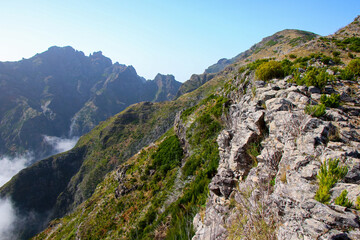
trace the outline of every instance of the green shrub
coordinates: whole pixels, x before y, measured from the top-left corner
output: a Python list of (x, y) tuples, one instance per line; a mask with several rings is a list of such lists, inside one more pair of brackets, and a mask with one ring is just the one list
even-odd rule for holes
[(322, 164), (318, 173), (317, 177), (319, 181), (319, 188), (315, 195), (315, 200), (316, 200), (325, 204), (329, 202), (330, 198), (330, 189), (341, 179), (346, 175), (348, 170), (346, 166), (342, 167), (338, 166), (339, 162), (339, 159), (329, 159), (326, 164), (326, 161)]
[(294, 60), (295, 65), (297, 63), (307, 63), (310, 59), (310, 57), (308, 56), (304, 57), (300, 57)]
[(319, 189), (317, 191), (315, 195), (315, 200), (316, 200), (322, 203), (326, 204), (330, 201), (331, 195), (330, 197), (329, 189), (325, 186), (319, 185)]
[(360, 76), (360, 59), (358, 58), (359, 59), (355, 59), (351, 60), (346, 68), (353, 74), (356, 76)]
[(186, 120), (189, 115), (190, 115), (195, 111), (196, 107), (197, 106), (193, 106), (193, 107), (188, 108), (181, 113), (181, 118), (184, 122)]
[(350, 50), (356, 52), (360, 52), (360, 38), (352, 38), (352, 41), (349, 47)]
[(332, 59), (332, 58), (328, 56), (324, 56), (321, 58), (321, 62), (328, 65)]
[(329, 97), (325, 94), (321, 95), (320, 100), (320, 102), (326, 106), (326, 107), (335, 108), (339, 106), (340, 104), (340, 94), (334, 94), (334, 93), (329, 96)]
[(261, 80), (266, 81), (270, 80), (274, 78), (280, 78), (284, 77), (284, 70), (281, 63), (276, 61), (270, 61), (260, 65), (257, 69), (255, 73), (256, 77)]
[(218, 118), (221, 117), (222, 114), (224, 109), (227, 110), (229, 108), (230, 104), (229, 99), (225, 98), (221, 96), (216, 99), (216, 104), (211, 108), (210, 113), (214, 115), (214, 116)]
[(336, 57), (340, 56), (340, 52), (339, 51), (335, 51), (331, 54), (335, 57)]
[(266, 45), (271, 47), (272, 46), (276, 45), (278, 42), (275, 40), (269, 40), (266, 44)]
[(325, 105), (321, 104), (317, 105), (310, 105), (310, 104), (306, 106), (304, 110), (306, 114), (310, 115), (314, 117), (319, 117), (323, 116), (326, 112), (326, 108)]
[(360, 196), (357, 196), (356, 201), (356, 209), (359, 210), (360, 210)]
[(351, 80), (356, 76), (360, 76), (360, 59), (354, 59), (350, 61), (350, 62), (346, 67), (346, 68), (340, 71), (340, 78), (346, 80)]
[(335, 204), (338, 205), (349, 208), (351, 208), (353, 204), (352, 203), (347, 197), (348, 192), (347, 190), (343, 190), (339, 196), (335, 199)]
[(345, 50), (348, 46), (349, 50), (356, 52), (360, 52), (360, 38), (358, 37), (351, 37), (343, 40), (333, 39), (332, 40), (337, 46)]
[(250, 70), (255, 70), (261, 65), (264, 63), (268, 62), (270, 60), (268, 59), (259, 59), (253, 62), (248, 64), (247, 66), (249, 69)]
[(240, 67), (238, 70), (239, 75), (240, 74), (244, 72), (245, 72), (246, 68), (247, 67), (242, 66), (244, 67)]
[(152, 156), (153, 161), (153, 165), (157, 170), (157, 174), (162, 175), (166, 174), (170, 169), (172, 169), (180, 164), (183, 154), (183, 150), (181, 147), (180, 142), (177, 136), (174, 135), (167, 138), (160, 144), (158, 149)]
[(292, 82), (296, 83), (298, 85), (303, 85), (306, 83), (302, 80), (304, 79), (300, 77), (300, 73), (297, 71), (296, 70), (293, 74), (293, 77)]
[(191, 156), (186, 162), (182, 170), (183, 172), (184, 177), (187, 177), (194, 174), (194, 173), (199, 166), (201, 166), (202, 162), (202, 158), (201, 160), (200, 156)]
[(313, 86), (318, 87), (318, 88), (323, 89), (327, 83), (330, 77), (329, 74), (325, 71), (326, 70), (313, 68), (308, 71), (307, 72), (303, 80), (307, 87)]
[(344, 70), (340, 70), (340, 78), (344, 80), (352, 80), (354, 78), (354, 74), (346, 68)]
[(293, 70), (293, 64), (290, 60), (286, 59), (282, 60), (281, 63), (284, 74), (282, 75), (286, 76), (292, 74)]
[(294, 54), (290, 54), (289, 57), (291, 59), (296, 59), (298, 57)]
[(339, 57), (335, 57), (332, 59), (335, 64), (340, 65), (338, 64), (343, 64), (343, 63)]

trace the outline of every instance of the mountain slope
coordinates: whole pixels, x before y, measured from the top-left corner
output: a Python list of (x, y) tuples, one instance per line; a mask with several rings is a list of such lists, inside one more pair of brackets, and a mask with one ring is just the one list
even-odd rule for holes
[[(318, 104), (320, 89), (295, 84), (291, 75), (283, 79), (274, 79), (268, 82), (259, 81), (255, 76), (256, 63), (252, 63), (240, 74), (236, 69), (229, 75), (223, 74), (227, 81), (217, 94), (211, 95), (197, 104), (179, 113), (174, 124), (174, 130), (169, 132), (118, 167), (116, 171), (109, 173), (90, 198), (63, 218), (54, 220), (47, 229), (33, 239), (90, 239), (94, 238), (109, 239), (190, 239), (242, 239), (247, 236), (253, 239), (314, 239), (324, 236), (325, 240), (339, 237), (357, 239), (360, 235), (360, 223), (354, 206), (349, 210), (334, 203), (341, 191), (348, 188), (350, 200), (354, 202), (360, 196), (358, 174), (360, 131), (358, 111), (360, 106), (360, 100), (357, 94), (360, 90), (359, 84), (355, 81), (348, 81), (340, 78), (322, 90), (326, 93), (338, 92), (342, 97), (342, 107), (326, 108), (327, 115), (319, 118), (303, 113), (307, 103)], [(322, 163), (332, 157), (340, 159), (342, 167), (345, 163), (349, 170), (343, 180), (339, 180), (331, 194), (332, 201), (327, 205), (314, 199), (319, 186), (316, 177)], [(181, 144), (184, 155), (180, 161), (180, 153), (176, 158), (177, 144)], [(305, 75), (312, 71), (310, 57)], [(346, 92), (349, 87), (355, 92), (351, 97)], [(324, 71), (332, 66), (323, 64)], [(294, 61), (292, 71), (298, 71)], [(349, 133), (351, 123), (357, 123)]]
[(116, 63), (112, 64), (111, 60), (103, 56), (101, 52), (94, 53), (88, 57), (70, 47), (51, 47), (48, 51), (17, 62), (8, 62), (0, 63), (0, 119), (1, 123), (0, 132), (0, 142), (5, 143), (0, 146), (0, 154), (18, 154), (25, 151), (34, 151), (38, 158), (47, 155), (52, 151), (51, 146), (44, 140), (44, 136), (53, 136), (64, 137), (79, 136), (89, 131), (101, 121), (121, 111), (133, 103), (144, 101), (163, 101), (172, 99), (180, 85), (173, 77), (169, 76), (158, 75), (155, 80), (147, 81), (138, 76), (134, 68)]
[[(104, 176), (137, 152), (143, 147), (153, 142), (172, 127), (177, 111), (195, 104), (224, 83), (219, 79), (202, 86), (196, 91), (180, 98), (175, 101), (155, 103), (145, 102), (132, 105), (122, 112), (100, 124), (87, 134), (80, 138), (76, 146), (71, 151), (43, 160), (32, 166), (23, 170), (0, 189), (0, 198), (10, 198), (21, 217), (30, 220), (25, 225), (17, 225), (19, 238), (24, 239), (34, 234), (46, 224), (48, 220), (57, 217), (62, 217), (65, 213), (70, 212), (92, 195), (97, 185), (103, 180)], [(70, 177), (63, 176), (56, 163), (61, 159), (65, 161), (74, 161), (72, 156), (80, 152), (84, 154), (75, 159), (75, 168), (69, 169)], [(42, 182), (61, 182), (61, 188), (54, 188)], [(38, 176), (43, 172), (49, 173), (42, 177), (29, 179), (27, 175)], [(36, 220), (23, 217), (29, 215), (39, 216)], [(36, 194), (39, 192), (48, 192), (48, 195)], [(48, 203), (43, 205), (43, 200)]]
[(205, 73), (214, 73), (218, 72), (222, 70), (227, 66), (237, 62), (238, 63), (243, 64), (248, 61), (253, 61), (257, 59), (274, 57), (277, 58), (280, 56), (285, 55), (293, 49), (319, 36), (310, 32), (298, 30), (288, 29), (276, 33), (271, 36), (267, 37), (263, 39), (258, 43), (252, 46), (249, 50), (245, 51), (230, 59), (225, 58), (221, 59), (215, 64), (209, 67), (205, 71)]
[[(89, 200), (77, 208), (75, 212), (64, 219), (51, 223), (55, 228), (39, 235), (39, 239), (47, 236), (50, 240), (54, 237), (61, 238), (81, 238), (136, 239), (163, 238), (169, 232), (172, 237), (185, 238), (191, 229), (189, 223), (196, 212), (195, 206), (204, 205), (207, 194), (207, 186), (216, 170), (219, 157), (215, 139), (222, 126), (221, 119), (223, 104), (226, 100), (218, 96), (212, 95), (191, 108), (192, 112), (186, 111), (177, 117), (175, 130), (170, 130), (155, 143), (144, 149), (119, 167), (117, 171), (111, 172)], [(183, 150), (180, 145), (185, 141), (178, 134), (183, 134), (189, 142), (188, 147)], [(191, 130), (184, 132), (183, 120), (190, 124)], [(213, 112), (210, 116), (208, 112), (211, 109)], [(191, 118), (190, 123), (186, 121)], [(206, 141), (201, 140), (205, 137)]]
[[(358, 59), (346, 66), (331, 57), (317, 53), (321, 47), (307, 57), (281, 61), (257, 60), (247, 65), (233, 64), (193, 91), (182, 95), (174, 101), (154, 104), (147, 103), (135, 104), (113, 118), (108, 119), (82, 138), (72, 151), (86, 149), (82, 164), (66, 185), (48, 210), (57, 213), (50, 217), (66, 215), (62, 218), (53, 220), (47, 229), (34, 238), (38, 239), (173, 239), (177, 237), (184, 239), (228, 238), (233, 239), (249, 236), (253, 239), (285, 239), (358, 237), (360, 227), (356, 205), (344, 208), (342, 202), (334, 201), (344, 189), (348, 189), (348, 196), (354, 203), (359, 195), (359, 110), (359, 73), (349, 66), (357, 66)], [(317, 193), (322, 183), (316, 180), (319, 170), (329, 158), (339, 158), (340, 166), (347, 166), (347, 173), (325, 192)], [(23, 191), (24, 181), (21, 177), (34, 170), (25, 169), (0, 190), (0, 196), (11, 198)], [(35, 210), (37, 198), (36, 192), (28, 191), (28, 210)], [(327, 203), (314, 197), (319, 194), (330, 195)], [(37, 186), (40, 179), (34, 179), (32, 185)], [(15, 204), (21, 205), (24, 200), (19, 198)], [(325, 110), (327, 114), (319, 114), (317, 109)], [(58, 156), (67, 156), (70, 152)]]
[[(43, 160), (28, 168), (23, 170), (8, 183), (3, 186), (0, 193), (2, 198), (10, 197), (17, 210), (24, 216), (35, 213), (44, 217), (36, 220), (37, 226), (24, 226), (23, 230), (19, 229), (22, 238), (29, 237), (38, 231), (44, 223), (42, 220), (61, 216), (75, 207), (90, 196), (98, 183), (102, 181), (104, 175), (126, 159), (134, 154), (144, 146), (155, 140), (168, 129), (175, 117), (173, 109), (179, 108), (175, 105), (164, 102), (156, 104), (145, 102), (133, 106), (97, 127), (88, 134), (81, 138), (75, 148), (68, 152)], [(73, 164), (66, 167), (65, 174), (61, 171), (62, 163)], [(61, 182), (61, 187), (51, 186)], [(73, 157), (74, 153), (77, 157)]]
[(190, 79), (182, 84), (176, 96), (180, 96), (185, 93), (190, 92), (194, 90), (203, 84), (212, 79), (215, 75), (228, 67), (230, 68), (229, 70), (236, 65), (245, 65), (250, 62), (265, 58), (277, 58), (282, 59), (286, 57), (286, 55), (308, 42), (319, 36), (310, 32), (298, 30), (291, 30), (287, 29), (276, 33), (272, 36), (266, 37), (259, 42), (255, 44), (249, 49), (230, 59), (222, 58), (215, 64), (212, 65), (205, 70), (203, 74), (193, 74)]

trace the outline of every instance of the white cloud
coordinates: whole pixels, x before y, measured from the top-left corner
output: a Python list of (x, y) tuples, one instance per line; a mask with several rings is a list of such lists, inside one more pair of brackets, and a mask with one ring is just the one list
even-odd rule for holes
[[(14, 226), (21, 225), (25, 217), (18, 217), (9, 199), (0, 199), (0, 239), (3, 240), (17, 239), (16, 230)], [(27, 154), (22, 156), (12, 157), (5, 156), (0, 159), (0, 186), (4, 185), (7, 182), (16, 174), (21, 170), (26, 167), (33, 162), (34, 159), (32, 154)], [(44, 136), (44, 140), (51, 146), (53, 147), (53, 154), (63, 152), (72, 149), (76, 144), (79, 138), (75, 137), (69, 139), (52, 136)], [(30, 215), (25, 218), (31, 217)], [(33, 217), (35, 222), (36, 218)]]
[(62, 138), (54, 136), (44, 136), (44, 140), (50, 145), (52, 146), (54, 150), (53, 154), (55, 154), (67, 151), (73, 148), (76, 144), (79, 138), (79, 137), (66, 138)]
[(0, 239), (5, 240), (15, 239), (14, 238), (14, 224), (16, 220), (16, 216), (15, 212), (11, 203), (8, 199), (1, 199), (0, 202)]
[[(7, 182), (16, 174), (21, 170), (29, 165), (33, 160), (33, 154), (29, 153), (21, 156), (13, 157), (5, 156), (0, 159), (0, 186), (4, 185)], [(16, 239), (15, 230), (15, 226), (18, 220), (17, 216), (13, 207), (9, 199), (0, 199), (0, 240), (7, 240)]]
[(12, 157), (4, 156), (4, 157), (0, 159), (0, 186), (4, 185), (4, 184), (8, 181), (16, 174), (25, 167), (32, 162), (33, 158), (32, 154), (27, 154), (20, 156), (16, 157)]

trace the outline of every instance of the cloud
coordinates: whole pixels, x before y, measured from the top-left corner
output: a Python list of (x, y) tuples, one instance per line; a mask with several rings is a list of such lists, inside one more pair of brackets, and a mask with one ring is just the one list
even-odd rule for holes
[(21, 156), (13, 157), (4, 156), (4, 157), (0, 159), (0, 186), (4, 185), (7, 182), (16, 174), (21, 170), (26, 167), (32, 162), (33, 158), (33, 154), (29, 153)]
[[(18, 237), (16, 229), (21, 228), (26, 224), (30, 222), (26, 219), (30, 219), (34, 223), (39, 219), (35, 213), (22, 213), (21, 216), (16, 214), (16, 212), (10, 200), (11, 199), (0, 199), (0, 240), (6, 240), (15, 239)], [(16, 174), (21, 170), (31, 164), (34, 160), (33, 154), (28, 154), (20, 156), (14, 157), (5, 156), (0, 159), (0, 186), (2, 186), (12, 178)], [(73, 148), (77, 142), (79, 138), (77, 137), (73, 137), (68, 139), (51, 136), (44, 136), (44, 140), (53, 148), (53, 154), (55, 154), (69, 150)]]
[(1, 214), (0, 221), (0, 239), (5, 240), (15, 239), (14, 238), (14, 224), (16, 221), (16, 216), (15, 212), (11, 203), (8, 199), (1, 199), (0, 202), (0, 216)]
[[(18, 218), (11, 202), (9, 199), (0, 199), (0, 239), (5, 240), (16, 239), (15, 230), (15, 225), (17, 224)], [(6, 183), (16, 174), (21, 170), (26, 167), (32, 162), (33, 158), (33, 154), (25, 154), (25, 155), (14, 157), (5, 156), (0, 159), (0, 187)]]
[(45, 134), (44, 139), (48, 144), (52, 146), (54, 150), (53, 154), (55, 154), (67, 151), (73, 148), (76, 144), (79, 138), (79, 137), (66, 138), (62, 138), (54, 136), (46, 136)]

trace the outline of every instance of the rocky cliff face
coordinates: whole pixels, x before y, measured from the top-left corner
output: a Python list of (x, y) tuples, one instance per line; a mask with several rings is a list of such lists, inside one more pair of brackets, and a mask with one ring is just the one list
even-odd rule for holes
[[(227, 95), (235, 102), (230, 108), (227, 120), (227, 129), (222, 131), (218, 138), (220, 157), (218, 172), (209, 185), (210, 193), (204, 215), (198, 214), (194, 219), (195, 235), (193, 239), (331, 239), (360, 239), (360, 225), (358, 212), (353, 209), (335, 205), (334, 200), (345, 189), (349, 192), (348, 199), (354, 203), (360, 194), (360, 151), (359, 98), (357, 94), (360, 89), (357, 82), (344, 81), (325, 87), (325, 93), (339, 93), (344, 104), (338, 108), (328, 108), (325, 117), (316, 118), (304, 113), (306, 105), (319, 101), (320, 90), (312, 87), (299, 86), (291, 82), (291, 76), (281, 80), (274, 80), (269, 83), (254, 81), (254, 77), (245, 73), (234, 80), (238, 90)], [(348, 166), (348, 171), (344, 179), (340, 181), (332, 188), (330, 204), (323, 204), (314, 199), (318, 189), (317, 176), (322, 164), (329, 159), (339, 159), (341, 164)], [(243, 88), (254, 89), (244, 94)]]

